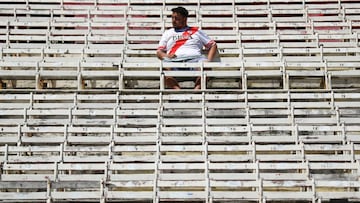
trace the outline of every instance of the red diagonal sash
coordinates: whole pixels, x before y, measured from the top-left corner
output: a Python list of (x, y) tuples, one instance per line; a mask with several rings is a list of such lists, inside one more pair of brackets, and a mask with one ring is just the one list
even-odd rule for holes
[(196, 27), (192, 27), (190, 28), (183, 33), (181, 38), (175, 42), (174, 46), (171, 48), (169, 54), (174, 54), (181, 46), (185, 44), (185, 43), (190, 37), (190, 36), (198, 31), (198, 28)]

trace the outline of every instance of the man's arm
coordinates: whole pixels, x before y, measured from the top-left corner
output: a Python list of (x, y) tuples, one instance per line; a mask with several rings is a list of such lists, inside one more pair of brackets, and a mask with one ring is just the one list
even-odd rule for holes
[(210, 62), (213, 61), (217, 52), (217, 45), (215, 44), (212, 46), (211, 47), (208, 52), (208, 60), (206, 61)]
[(161, 60), (163, 60), (165, 58), (174, 58), (177, 56), (174, 54), (167, 54), (166, 49), (167, 44), (170, 37), (169, 38), (169, 34), (168, 32), (170, 31), (166, 31), (162, 36), (160, 40), (158, 48), (156, 52), (157, 58)]
[(160, 50), (157, 50), (156, 55), (157, 53), (157, 57), (161, 60), (163, 60), (165, 58), (174, 58), (177, 56), (174, 54), (168, 54), (162, 50), (158, 49)]

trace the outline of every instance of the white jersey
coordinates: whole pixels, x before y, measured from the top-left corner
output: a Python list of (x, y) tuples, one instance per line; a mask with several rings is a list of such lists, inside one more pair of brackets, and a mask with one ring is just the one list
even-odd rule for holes
[(208, 49), (215, 44), (215, 41), (209, 38), (204, 32), (200, 30), (196, 27), (187, 27), (182, 30), (176, 30), (172, 28), (164, 32), (159, 43), (158, 51), (159, 50), (165, 51), (168, 54), (174, 54), (178, 57), (196, 56), (200, 56), (202, 54), (201, 51), (204, 46)]

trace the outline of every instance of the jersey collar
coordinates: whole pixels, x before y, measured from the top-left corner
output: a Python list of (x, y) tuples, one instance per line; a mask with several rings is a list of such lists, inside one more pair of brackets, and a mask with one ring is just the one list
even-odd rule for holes
[(186, 31), (191, 27), (187, 26), (183, 27), (185, 28), (179, 28), (181, 29), (174, 28), (175, 32), (182, 32)]

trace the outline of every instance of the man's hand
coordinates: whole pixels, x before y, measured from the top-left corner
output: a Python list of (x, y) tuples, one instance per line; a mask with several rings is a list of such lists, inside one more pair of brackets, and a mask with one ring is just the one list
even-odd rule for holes
[(167, 54), (167, 58), (176, 58), (176, 56), (173, 52), (172, 54)]
[(157, 50), (157, 54), (156, 52), (158, 58), (161, 60), (162, 60), (166, 58), (176, 58), (176, 55), (174, 53), (170, 54), (167, 54), (165, 51), (161, 50)]

